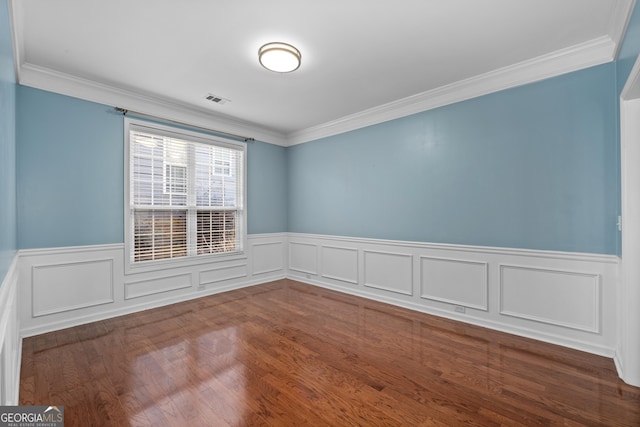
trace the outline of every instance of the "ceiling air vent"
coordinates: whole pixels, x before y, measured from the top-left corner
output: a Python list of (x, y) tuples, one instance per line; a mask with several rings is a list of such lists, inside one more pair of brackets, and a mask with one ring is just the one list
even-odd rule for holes
[(230, 100), (213, 94), (209, 94), (205, 96), (205, 99), (211, 102), (218, 104), (223, 105), (229, 102), (230, 102)]

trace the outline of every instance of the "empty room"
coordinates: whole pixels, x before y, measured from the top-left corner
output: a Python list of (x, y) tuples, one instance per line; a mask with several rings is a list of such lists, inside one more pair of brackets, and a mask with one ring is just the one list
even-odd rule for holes
[(47, 426), (533, 426), (639, 426), (640, 420), (640, 8), (634, 0), (326, 1), (0, 0), (0, 426), (43, 420)]

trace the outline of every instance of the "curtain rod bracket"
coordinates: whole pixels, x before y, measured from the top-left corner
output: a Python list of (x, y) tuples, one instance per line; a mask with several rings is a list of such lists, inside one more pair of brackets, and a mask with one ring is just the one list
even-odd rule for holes
[(218, 130), (203, 127), (191, 124), (173, 120), (160, 117), (136, 111), (132, 111), (124, 108), (115, 106), (114, 109), (117, 113), (120, 113), (124, 116), (130, 112), (135, 115), (146, 117), (163, 121), (169, 122), (175, 124), (206, 131), (228, 136), (244, 140), (244, 142), (251, 142), (255, 141), (255, 138), (240, 135)]

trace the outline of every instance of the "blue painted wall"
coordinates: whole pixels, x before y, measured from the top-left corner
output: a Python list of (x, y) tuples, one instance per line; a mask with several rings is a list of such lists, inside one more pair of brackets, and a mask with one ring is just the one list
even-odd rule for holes
[(289, 231), (295, 232), (415, 241), (614, 254), (617, 250), (616, 218), (618, 213), (617, 178), (619, 171), (617, 159), (615, 65), (611, 63), (346, 133), (289, 148)]
[(287, 175), (286, 148), (257, 141), (248, 143), (247, 165), (247, 180), (248, 228), (250, 234), (283, 232), (287, 232)]
[[(616, 254), (618, 234), (614, 228), (618, 211), (615, 64), (608, 64), (286, 149), (258, 142), (248, 144), (248, 225), (250, 233), (299, 232), (419, 241)], [(123, 121), (110, 107), (35, 89), (18, 86), (17, 97), (18, 248), (34, 248), (123, 242)]]
[[(36, 248), (99, 244), (120, 243), (124, 242), (123, 207), (124, 166), (123, 159), (123, 116), (115, 113), (111, 107), (23, 86), (17, 86), (17, 120), (18, 248)], [(286, 158), (283, 148), (255, 141), (248, 146), (248, 233), (286, 232)]]
[(15, 153), (16, 149), (15, 124), (16, 108), (15, 94), (16, 88), (12, 45), (7, 0), (0, 0), (0, 7), (0, 286), (4, 280), (10, 265), (15, 255), (17, 246), (16, 235), (16, 157)]
[(37, 248), (116, 243), (123, 242), (123, 122), (121, 117), (106, 106), (19, 85), (17, 95), (17, 122), (18, 248)]

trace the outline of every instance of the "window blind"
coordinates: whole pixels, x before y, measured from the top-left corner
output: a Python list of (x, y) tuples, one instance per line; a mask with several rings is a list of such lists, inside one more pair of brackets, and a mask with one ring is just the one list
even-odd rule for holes
[(131, 126), (129, 133), (129, 173), (130, 257), (132, 263), (242, 251), (244, 232), (244, 148), (231, 144), (204, 142), (178, 134), (144, 127)]

